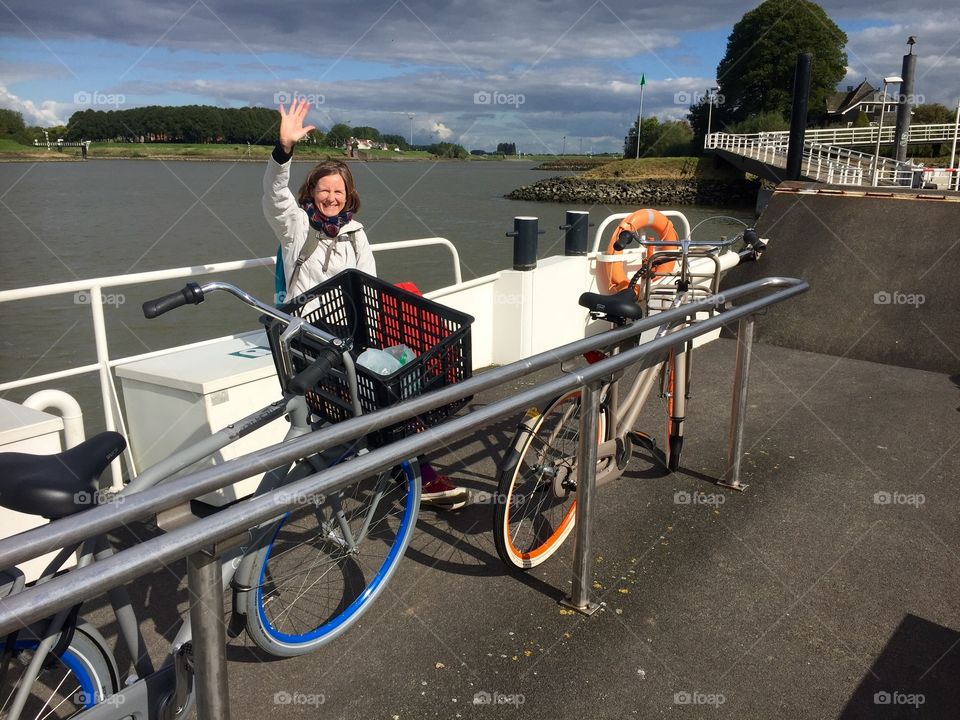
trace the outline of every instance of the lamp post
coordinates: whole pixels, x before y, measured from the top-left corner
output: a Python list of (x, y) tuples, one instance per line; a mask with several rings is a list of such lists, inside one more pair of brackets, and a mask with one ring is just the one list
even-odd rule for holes
[(412, 113), (408, 113), (408, 118), (410, 121), (410, 137), (409, 144), (412, 148), (413, 142), (413, 120), (416, 115)]
[(565, 155), (565, 142), (566, 138), (564, 134), (563, 139), (563, 140), (561, 156)]
[(713, 87), (708, 90), (708, 104), (709, 102), (708, 113), (707, 138), (711, 135), (712, 116), (712, 109), (714, 100), (716, 93), (719, 89), (718, 87)]
[(954, 134), (951, 151), (951, 157), (949, 167), (953, 168), (955, 167), (954, 162), (956, 152), (958, 131), (960, 133), (960, 99), (958, 99), (956, 116), (955, 121)]
[(889, 76), (884, 78), (883, 83), (882, 101), (881, 106), (880, 119), (878, 125), (877, 138), (873, 166), (873, 178), (872, 185), (877, 187), (879, 179), (879, 153), (883, 123), (883, 119), (886, 107), (887, 101), (886, 89), (888, 84), (902, 83), (903, 79), (899, 76)]

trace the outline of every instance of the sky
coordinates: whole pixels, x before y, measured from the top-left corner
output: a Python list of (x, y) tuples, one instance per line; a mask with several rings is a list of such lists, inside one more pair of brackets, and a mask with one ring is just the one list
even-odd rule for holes
[[(617, 152), (639, 110), (643, 75), (643, 114), (664, 120), (684, 118), (690, 105), (716, 84), (715, 74), (733, 24), (759, 3), (719, 0), (715, 2), (627, 0), (383, 0), (357, 3), (295, 3), (285, 0), (92, 0), (82, 3), (38, 3), (33, 0), (0, 0), (0, 106), (20, 111), (29, 125), (64, 125), (73, 112), (89, 108), (105, 110), (151, 105), (209, 104), (224, 107), (266, 106), (300, 97), (312, 102), (309, 121), (324, 130), (337, 122), (370, 126), (425, 144), (440, 140), (459, 143), (470, 149), (492, 150), (500, 142), (514, 142), (522, 153)], [(847, 35), (848, 72), (840, 88), (868, 79), (878, 88), (884, 76), (899, 74), (908, 36), (917, 36), (917, 102), (939, 102), (955, 108), (960, 90), (960, 12), (953, 1), (831, 0), (820, 4)]]

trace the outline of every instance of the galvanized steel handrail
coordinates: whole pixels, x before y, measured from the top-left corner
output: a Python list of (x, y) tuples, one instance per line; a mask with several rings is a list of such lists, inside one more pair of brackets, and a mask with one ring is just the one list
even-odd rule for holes
[(600, 380), (618, 370), (637, 364), (644, 368), (659, 362), (669, 349), (805, 291), (809, 284), (799, 279), (776, 277), (756, 281), (604, 334), (588, 338), (484, 374), (445, 389), (239, 458), (216, 468), (200, 472), (127, 498), (122, 505), (95, 508), (0, 542), (0, 567), (6, 567), (70, 542), (70, 538), (93, 537), (121, 523), (144, 516), (267, 467), (273, 467), (466, 396), (579, 354), (583, 350), (620, 342), (650, 326), (689, 315), (765, 289), (778, 288), (775, 292), (718, 314), (584, 368), (545, 383), (283, 487), (266, 495), (250, 498), (176, 530), (144, 542), (84, 568), (74, 570), (23, 592), (0, 600), (0, 635), (87, 599), (278, 516), (298, 505), (299, 500), (317, 493), (328, 493), (348, 484), (357, 477), (391, 467), (406, 458), (415, 456), (560, 393)]

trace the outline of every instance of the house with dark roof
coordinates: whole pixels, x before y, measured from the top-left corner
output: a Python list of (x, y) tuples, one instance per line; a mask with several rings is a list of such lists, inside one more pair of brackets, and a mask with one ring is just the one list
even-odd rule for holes
[[(880, 122), (881, 107), (883, 103), (883, 93), (871, 85), (866, 79), (856, 86), (848, 86), (846, 92), (836, 92), (827, 97), (825, 124), (852, 127), (862, 111), (872, 125)], [(888, 91), (886, 97), (885, 114), (883, 118), (884, 126), (895, 121), (897, 102), (897, 95)]]

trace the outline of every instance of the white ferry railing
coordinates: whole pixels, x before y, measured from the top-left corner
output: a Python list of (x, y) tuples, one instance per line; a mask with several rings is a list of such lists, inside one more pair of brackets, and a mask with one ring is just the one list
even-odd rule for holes
[[(233, 261), (72, 281), (0, 291), (0, 304), (37, 298), (71, 294), (86, 296), (79, 304), (89, 304), (92, 313), (96, 362), (85, 365), (35, 376), (28, 376), (0, 383), (0, 392), (94, 372), (98, 373), (104, 417), (105, 430), (118, 430), (127, 436), (115, 383), (111, 369), (119, 365), (213, 343), (223, 338), (217, 338), (152, 352), (110, 359), (104, 312), (104, 288), (115, 288), (161, 281), (197, 277), (275, 265), (275, 256), (250, 260)], [(455, 286), (462, 284), (462, 276), (458, 251), (446, 238), (432, 237), (411, 240), (371, 244), (373, 252), (439, 245), (448, 248), (452, 257)], [(118, 460), (111, 467), (113, 486), (118, 489), (122, 484), (122, 471)], [(133, 472), (134, 464), (129, 446), (124, 455), (129, 469)]]

